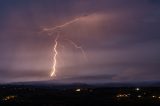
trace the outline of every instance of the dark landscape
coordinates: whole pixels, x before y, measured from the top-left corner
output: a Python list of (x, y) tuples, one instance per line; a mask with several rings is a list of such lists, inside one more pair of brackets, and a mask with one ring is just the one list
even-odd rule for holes
[[(149, 87), (145, 86), (137, 87), (135, 85), (131, 85), (131, 84), (126, 87), (123, 87), (124, 84), (120, 84), (121, 86), (114, 84), (101, 84), (97, 85), (77, 84), (37, 84), (31, 85), (33, 84), (27, 84), (23, 83), (25, 84), (10, 84), (0, 85), (0, 106), (7, 106), (5, 105), (14, 106), (12, 105), (19, 106), (70, 106), (108, 106), (112, 105), (112, 106), (116, 105), (117, 106), (133, 106), (137, 105), (144, 106), (148, 105), (151, 106), (159, 106), (160, 104), (160, 87), (158, 87), (151, 85), (154, 87)], [(125, 86), (127, 85), (126, 83)], [(110, 87), (113, 86), (115, 87)]]

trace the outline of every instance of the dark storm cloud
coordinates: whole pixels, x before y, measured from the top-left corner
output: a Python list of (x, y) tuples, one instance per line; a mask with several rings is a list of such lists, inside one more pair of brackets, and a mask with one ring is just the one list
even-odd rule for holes
[[(52, 66), (52, 50), (54, 43), (55, 34), (52, 36), (48, 36), (46, 32), (42, 32), (42, 28), (47, 27), (53, 27), (57, 25), (60, 25), (77, 17), (87, 15), (84, 19), (65, 28), (61, 33), (59, 42), (65, 46), (63, 52), (60, 45), (59, 50), (60, 55), (58, 58), (57, 75), (58, 79), (62, 79), (67, 76), (75, 78), (78, 81), (90, 80), (113, 81), (122, 81), (127, 80), (131, 81), (140, 80), (159, 80), (160, 75), (159, 71), (160, 57), (160, 30), (159, 32), (160, 24), (160, 4), (159, 0), (100, 0), (102, 1), (94, 0), (23, 0), (5, 0), (0, 2), (0, 68), (0, 81), (17, 81), (40, 80), (44, 79), (48, 79), (48, 75)], [(86, 52), (89, 60), (84, 62), (82, 54), (65, 41), (66, 38), (74, 41), (83, 47)]]

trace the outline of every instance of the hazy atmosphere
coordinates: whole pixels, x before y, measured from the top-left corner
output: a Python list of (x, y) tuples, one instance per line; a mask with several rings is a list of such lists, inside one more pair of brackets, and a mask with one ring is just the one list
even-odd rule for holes
[[(34, 81), (53, 80), (73, 82), (103, 83), (110, 82), (157, 81), (160, 81), (160, 0), (1, 0), (0, 3), (0, 83), (13, 82)], [(57, 51), (55, 72), (56, 76), (52, 77), (50, 76), (52, 68), (53, 68), (55, 52), (54, 48), (56, 41), (57, 41), (56, 51)], [(76, 21), (71, 21), (81, 17)], [(72, 23), (66, 24), (68, 22), (72, 22)], [(53, 29), (58, 26), (56, 30)], [(58, 38), (56, 37), (58, 32)]]

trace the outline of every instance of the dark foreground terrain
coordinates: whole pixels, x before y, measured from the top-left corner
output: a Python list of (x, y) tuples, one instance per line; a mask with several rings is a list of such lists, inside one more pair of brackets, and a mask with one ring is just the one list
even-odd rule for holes
[(96, 86), (76, 85), (47, 85), (44, 86), (40, 85), (11, 85), (0, 85), (0, 106), (8, 106), (6, 105), (13, 106), (64, 106), (116, 106), (114, 105), (121, 106), (134, 106), (138, 105), (143, 106), (160, 106), (160, 88), (158, 87), (138, 87), (140, 88), (134, 87), (114, 87)]

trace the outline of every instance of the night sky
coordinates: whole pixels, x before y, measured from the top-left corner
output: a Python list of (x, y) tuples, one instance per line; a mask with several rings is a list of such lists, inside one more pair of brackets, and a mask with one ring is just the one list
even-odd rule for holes
[[(150, 81), (160, 81), (160, 0), (0, 0), (0, 83), (11, 82), (53, 80), (73, 82), (103, 83), (108, 82), (127, 82)], [(50, 78), (51, 69), (53, 64), (53, 47), (55, 43), (56, 33), (49, 34), (41, 30), (44, 28), (49, 28), (61, 25), (78, 17), (84, 17), (84, 18), (60, 30), (60, 35), (58, 41), (58, 45), (57, 49), (58, 53), (57, 57), (56, 76), (55, 78)], [(68, 39), (73, 41), (78, 45), (83, 47), (87, 56), (87, 60), (85, 60), (80, 50), (73, 47), (67, 40)]]

